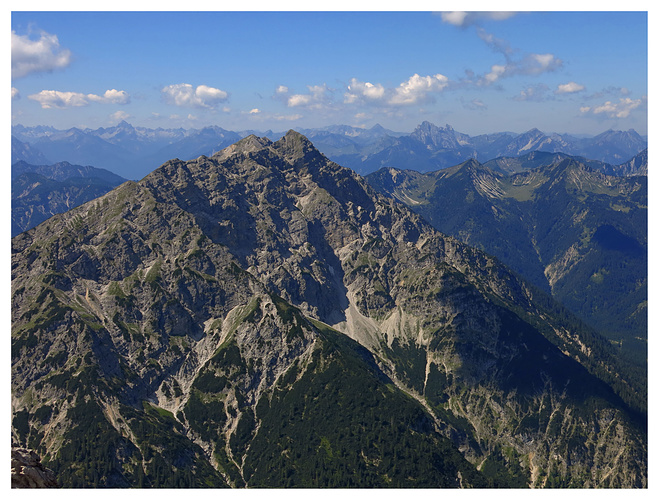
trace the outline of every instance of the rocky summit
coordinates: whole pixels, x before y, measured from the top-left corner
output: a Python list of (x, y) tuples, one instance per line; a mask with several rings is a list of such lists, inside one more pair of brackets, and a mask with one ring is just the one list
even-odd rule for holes
[(63, 487), (647, 487), (647, 436), (645, 410), (629, 395), (638, 391), (635, 379), (618, 365), (608, 343), (541, 292), (489, 256), (439, 232), (402, 204), (374, 192), (359, 175), (328, 160), (303, 136), (291, 130), (278, 141), (249, 136), (210, 157), (169, 161), (138, 182), (127, 182), (95, 200), (50, 219), (12, 239), (12, 445), (35, 449)]

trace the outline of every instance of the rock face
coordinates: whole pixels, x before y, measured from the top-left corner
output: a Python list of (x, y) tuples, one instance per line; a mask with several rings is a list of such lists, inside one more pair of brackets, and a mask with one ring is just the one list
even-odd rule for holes
[(460, 487), (511, 486), (644, 487), (647, 483), (647, 435), (642, 411), (626, 396), (638, 388), (633, 377), (618, 366), (605, 340), (577, 323), (556, 304), (488, 256), (438, 232), (407, 208), (374, 192), (358, 175), (324, 158), (304, 136), (292, 131), (278, 141), (250, 136), (209, 158), (168, 162), (137, 183), (126, 183), (100, 198), (51, 219), (12, 240), (12, 437), (43, 452), (64, 486), (208, 486)]
[(55, 488), (59, 487), (54, 474), (52, 470), (45, 468), (41, 463), (40, 457), (33, 451), (22, 448), (12, 448), (11, 457), (11, 488)]

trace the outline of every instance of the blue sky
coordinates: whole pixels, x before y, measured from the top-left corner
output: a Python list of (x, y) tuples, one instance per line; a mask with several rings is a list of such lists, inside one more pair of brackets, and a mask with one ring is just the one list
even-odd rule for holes
[(514, 12), (497, 13), (433, 12), (19, 12), (11, 12), (12, 46), (12, 124), (99, 128), (114, 125), (123, 119), (136, 126), (198, 128), (214, 124), (230, 130), (280, 130), (341, 124), (369, 127), (377, 123), (397, 131), (408, 132), (425, 119), (472, 135), (502, 131), (523, 132), (537, 126), (541, 131), (593, 135), (611, 128), (647, 134), (648, 34), (646, 12)]

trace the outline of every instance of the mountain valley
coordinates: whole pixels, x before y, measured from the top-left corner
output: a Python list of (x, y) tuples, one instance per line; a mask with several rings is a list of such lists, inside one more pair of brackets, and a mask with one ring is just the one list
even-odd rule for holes
[(544, 155), (546, 165), (505, 176), (473, 160), (451, 168), (429, 173), (384, 169), (368, 176), (367, 180), (379, 191), (398, 199), (423, 216), (437, 229), (493, 255), (555, 298), (622, 348), (626, 356), (645, 367), (647, 355), (647, 176), (620, 177), (609, 176), (591, 169), (579, 160), (563, 155)]

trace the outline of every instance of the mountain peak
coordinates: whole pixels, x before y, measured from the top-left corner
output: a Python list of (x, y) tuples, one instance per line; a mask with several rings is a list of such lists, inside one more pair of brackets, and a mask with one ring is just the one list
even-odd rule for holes
[(261, 150), (273, 144), (267, 137), (259, 137), (253, 134), (252, 134), (216, 153), (213, 157), (220, 160), (223, 160), (237, 154), (246, 154)]
[(313, 156), (320, 155), (320, 153), (306, 136), (292, 129), (291, 129), (279, 140), (273, 145), (280, 153), (284, 155), (287, 161), (294, 163), (301, 159), (307, 159)]
[(131, 124), (124, 120), (121, 120), (116, 126), (116, 128), (126, 129), (130, 130), (135, 128), (131, 125)]

